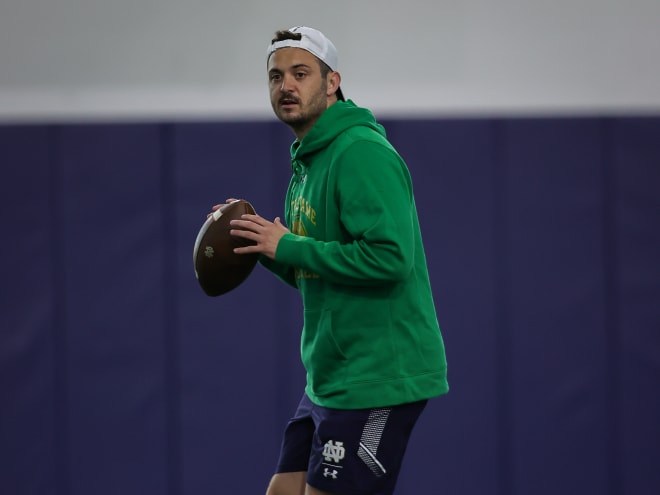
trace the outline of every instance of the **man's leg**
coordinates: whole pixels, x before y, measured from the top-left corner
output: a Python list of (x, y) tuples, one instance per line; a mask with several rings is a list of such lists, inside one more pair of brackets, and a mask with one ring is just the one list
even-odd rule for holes
[(312, 440), (314, 432), (314, 423), (311, 416), (312, 404), (304, 393), (303, 396), (293, 417), (288, 423), (284, 433), (276, 472), (271, 479), (267, 491), (267, 495), (305, 495), (307, 471)]
[(305, 495), (340, 495), (338, 494), (333, 494), (329, 492), (323, 491), (322, 491), (307, 484), (306, 487)]
[(299, 471), (301, 472), (282, 473), (278, 473), (273, 476), (268, 487), (267, 494), (265, 495), (333, 495), (331, 494), (317, 489), (306, 484), (306, 471)]
[(276, 473), (272, 478), (268, 487), (266, 495), (305, 495), (306, 479), (306, 471), (300, 471), (296, 472)]

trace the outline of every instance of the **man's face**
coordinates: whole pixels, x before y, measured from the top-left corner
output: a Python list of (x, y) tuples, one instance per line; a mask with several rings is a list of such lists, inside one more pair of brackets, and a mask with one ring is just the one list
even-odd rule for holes
[(327, 81), (321, 75), (319, 63), (315, 56), (303, 49), (291, 47), (277, 49), (270, 57), (268, 64), (269, 89), (272, 108), (279, 119), (291, 127), (299, 138), (305, 135), (328, 106)]

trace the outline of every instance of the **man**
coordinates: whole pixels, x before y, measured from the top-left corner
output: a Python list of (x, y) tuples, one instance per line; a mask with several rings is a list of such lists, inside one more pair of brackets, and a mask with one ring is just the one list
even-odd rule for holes
[(337, 49), (320, 31), (307, 27), (297, 27), (277, 32), (266, 53), (271, 104), (277, 117), (292, 129), (296, 137), (291, 147), (292, 178), (286, 195), (285, 218), (290, 230), (276, 217), (272, 223), (257, 215), (246, 215), (232, 222), (232, 234), (255, 241), (256, 245), (235, 249), (237, 253), (260, 253), (261, 264), (301, 292), (305, 310), (300, 353), (307, 372), (306, 390), (295, 414), (285, 430), (278, 466), (269, 486), (267, 495), (392, 495), (411, 430), (429, 399), (447, 392), (445, 351), (435, 312), (409, 171), (370, 111), (344, 99), (340, 89), (341, 76), (337, 70)]

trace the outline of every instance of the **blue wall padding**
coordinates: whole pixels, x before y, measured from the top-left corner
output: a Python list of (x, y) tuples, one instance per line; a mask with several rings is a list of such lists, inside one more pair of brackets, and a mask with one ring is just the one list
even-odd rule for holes
[(60, 280), (54, 259), (57, 252), (53, 237), (56, 231), (52, 227), (57, 218), (54, 214), (52, 200), (53, 154), (52, 130), (38, 126), (20, 127), (0, 127), (0, 204), (2, 235), (0, 246), (0, 492), (5, 493), (48, 493), (57, 484), (59, 464), (56, 459), (60, 445), (61, 427), (57, 420), (62, 418), (56, 407), (61, 386), (54, 350), (60, 349), (58, 325)]
[(660, 488), (660, 471), (658, 467), (660, 444), (660, 300), (660, 119), (620, 119), (613, 124), (611, 147), (613, 159), (612, 178), (615, 184), (611, 219), (613, 262), (616, 267), (611, 284), (614, 324), (611, 340), (612, 352), (619, 374), (611, 376), (618, 388), (616, 410), (617, 428), (616, 451), (621, 464), (620, 483), (627, 493), (650, 493)]
[[(497, 463), (498, 455), (497, 434), (498, 382), (496, 374), (496, 335), (494, 321), (493, 201), (494, 141), (491, 122), (472, 120), (427, 122), (395, 122), (387, 125), (389, 136), (409, 165), (415, 185), (416, 197), (439, 319), (448, 351), (451, 396), (430, 403), (421, 419), (409, 448), (410, 457), (401, 479), (400, 493), (416, 493), (419, 486), (419, 475), (428, 476), (434, 493), (440, 493), (447, 487), (469, 494), (487, 493), (497, 486)], [(479, 472), (479, 476), (467, 476), (468, 472)]]
[[(276, 461), (282, 430), (302, 393), (304, 374), (298, 354), (302, 306), (296, 293), (258, 266), (243, 286), (217, 299), (205, 296), (194, 277), (191, 248), (211, 206), (233, 196), (247, 199), (268, 219), (281, 215), (290, 172), (288, 149), (293, 136), (283, 124), (274, 122), (226, 122), (0, 125), (0, 204), (2, 211), (0, 258), (0, 493), (15, 495), (186, 495), (264, 493)], [(451, 392), (430, 402), (413, 435), (399, 484), (399, 493), (527, 495), (660, 493), (660, 393), (660, 117), (470, 118), (384, 121), (389, 136), (407, 162), (412, 174), (439, 319), (447, 346)]]
[(606, 433), (613, 425), (607, 424), (606, 397), (610, 390), (604, 379), (606, 368), (606, 348), (596, 343), (601, 339), (605, 313), (602, 284), (603, 260), (602, 248), (603, 220), (601, 123), (596, 119), (578, 120), (522, 120), (503, 123), (500, 161), (504, 190), (499, 192), (505, 218), (500, 232), (509, 271), (502, 289), (506, 293), (508, 360), (506, 380), (511, 402), (507, 423), (506, 450), (511, 453), (511, 469), (506, 492), (544, 494), (567, 493), (607, 493)]
[(166, 404), (168, 385), (164, 379), (167, 364), (163, 328), (164, 323), (163, 246), (161, 239), (162, 210), (159, 200), (162, 178), (160, 136), (157, 127), (136, 125), (102, 125), (98, 126), (65, 126), (59, 129), (56, 192), (61, 218), (59, 223), (61, 255), (57, 262), (64, 270), (62, 287), (63, 325), (62, 337), (66, 343), (65, 384), (64, 388), (68, 426), (68, 471), (72, 493), (117, 493), (129, 487), (136, 492), (153, 493), (166, 490), (168, 431)]

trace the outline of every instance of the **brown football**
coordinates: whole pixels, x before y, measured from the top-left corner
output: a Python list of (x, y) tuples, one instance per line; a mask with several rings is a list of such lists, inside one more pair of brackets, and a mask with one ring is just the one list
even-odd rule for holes
[(253, 242), (230, 234), (230, 220), (240, 219), (242, 214), (255, 214), (254, 208), (248, 201), (238, 200), (224, 206), (210, 215), (202, 226), (197, 236), (194, 247), (193, 256), (195, 274), (201, 287), (208, 296), (218, 296), (226, 293), (238, 287), (252, 272), (258, 260), (258, 254), (237, 254), (233, 252), (234, 248), (253, 244)]

